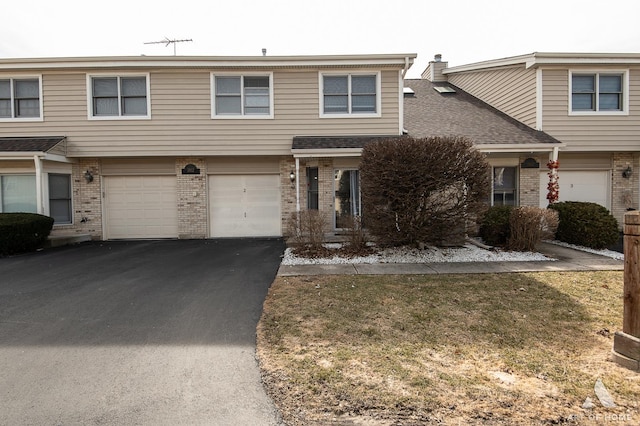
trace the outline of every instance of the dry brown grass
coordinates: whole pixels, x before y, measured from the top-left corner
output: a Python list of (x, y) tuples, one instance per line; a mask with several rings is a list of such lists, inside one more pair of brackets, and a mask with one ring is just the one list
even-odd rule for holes
[[(622, 272), (594, 272), (590, 273), (541, 273), (486, 275), (413, 276), (355, 276), (279, 277), (272, 285), (258, 329), (258, 354), (266, 386), (289, 425), (330, 424), (403, 425), (433, 424), (461, 425), (472, 424), (517, 425), (546, 424), (601, 424), (605, 419), (620, 424), (640, 424), (640, 376), (609, 361), (613, 332), (622, 326)], [(601, 378), (617, 402), (617, 409), (606, 409), (599, 405), (592, 389), (597, 379)], [(587, 396), (597, 403), (593, 411), (580, 408)]]

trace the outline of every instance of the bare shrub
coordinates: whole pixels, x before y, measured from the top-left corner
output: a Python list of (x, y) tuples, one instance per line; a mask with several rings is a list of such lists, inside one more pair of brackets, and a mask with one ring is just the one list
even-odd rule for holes
[(510, 234), (507, 246), (509, 250), (520, 251), (534, 251), (537, 244), (544, 239), (549, 239), (553, 238), (558, 227), (559, 221), (557, 212), (553, 210), (527, 206), (523, 206), (512, 209), (509, 219)]
[(368, 253), (371, 251), (367, 246), (367, 236), (362, 224), (361, 216), (355, 216), (351, 215), (346, 220), (347, 225), (344, 229), (347, 240), (343, 250), (348, 254), (356, 255)]
[(468, 217), (478, 217), (485, 208), (490, 189), (490, 168), (483, 154), (474, 149), (470, 140), (463, 138), (438, 137), (419, 139), (403, 137), (373, 142), (363, 148), (361, 164), (361, 187), (363, 210), (368, 229), (382, 245), (394, 245), (427, 243), (438, 244), (460, 242), (464, 239)]
[(287, 222), (287, 234), (289, 237), (289, 244), (300, 254), (320, 255), (324, 250), (323, 244), (325, 241), (325, 232), (327, 228), (327, 222), (325, 216), (321, 214), (318, 210), (306, 210), (296, 213), (292, 213)]

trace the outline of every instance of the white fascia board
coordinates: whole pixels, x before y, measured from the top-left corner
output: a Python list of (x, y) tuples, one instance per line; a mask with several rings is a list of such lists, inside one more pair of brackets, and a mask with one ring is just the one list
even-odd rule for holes
[(497, 59), (452, 67), (442, 70), (443, 74), (450, 74), (458, 72), (462, 72), (479, 70), (507, 66), (522, 64), (528, 64), (535, 56), (535, 54), (528, 54), (519, 56)]
[(535, 67), (543, 65), (579, 65), (583, 64), (600, 65), (629, 65), (640, 64), (640, 54), (636, 53), (560, 53), (536, 52), (529, 54), (492, 60), (452, 67), (443, 70), (443, 74), (449, 74), (487, 69), (499, 67), (518, 65), (522, 64), (527, 68)]
[(309, 158), (332, 157), (357, 157), (361, 156), (362, 148), (334, 148), (330, 149), (292, 149), (291, 151), (295, 159), (296, 158)]
[(66, 163), (73, 163), (76, 161), (71, 160), (64, 156), (56, 154), (45, 153), (43, 157), (43, 160)]
[(566, 146), (566, 144), (554, 144), (546, 143), (544, 144), (479, 144), (474, 146), (477, 150), (486, 153), (520, 153), (543, 152), (553, 152), (554, 148), (562, 148)]
[(393, 66), (403, 69), (418, 56), (414, 53), (404, 54), (344, 55), (308, 56), (212, 57), (205, 56), (177, 57), (152, 57), (148, 56), (132, 57), (43, 58), (39, 59), (0, 59), (0, 70), (33, 69), (98, 68), (149, 68), (153, 67), (164, 68), (198, 67), (217, 68), (246, 68), (328, 67), (388, 66)]
[(33, 160), (35, 155), (42, 158), (45, 157), (45, 153), (41, 151), (37, 152), (4, 152), (0, 153), (0, 160)]

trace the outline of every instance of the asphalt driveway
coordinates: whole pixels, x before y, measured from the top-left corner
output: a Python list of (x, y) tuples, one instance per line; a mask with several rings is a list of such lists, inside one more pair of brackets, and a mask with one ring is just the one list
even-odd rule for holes
[(277, 271), (285, 244), (280, 239), (244, 239), (232, 240), (95, 242), (7, 258), (0, 258), (0, 424), (155, 424), (276, 425), (280, 422), (275, 408), (263, 390), (255, 355), (255, 330), (268, 288)]

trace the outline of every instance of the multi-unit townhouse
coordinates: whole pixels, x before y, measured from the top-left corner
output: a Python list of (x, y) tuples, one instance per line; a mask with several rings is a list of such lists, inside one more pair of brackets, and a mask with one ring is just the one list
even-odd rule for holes
[(0, 59), (0, 211), (32, 211), (55, 217), (54, 233), (87, 234), (96, 239), (143, 238), (193, 238), (283, 235), (285, 220), (298, 209), (319, 208), (334, 227), (340, 227), (343, 216), (359, 213), (358, 162), (359, 150), (356, 145), (377, 136), (397, 136), (403, 133), (403, 79), (416, 54), (261, 57), (135, 57)]
[[(448, 67), (438, 54), (421, 76), (432, 81), (445, 82), (467, 92), (533, 129), (545, 132), (561, 142), (556, 154), (559, 166), (560, 201), (588, 201), (598, 203), (610, 209), (620, 222), (625, 211), (638, 208), (640, 173), (639, 163), (640, 145), (640, 54), (533, 53), (524, 55), (453, 67)], [(521, 150), (519, 156), (530, 155), (539, 165), (539, 180), (531, 180), (529, 170), (525, 170), (516, 155), (504, 160), (518, 187), (516, 193), (538, 193), (539, 201), (521, 196), (512, 202), (519, 204), (546, 206), (547, 166), (550, 156), (542, 152), (529, 152)]]

